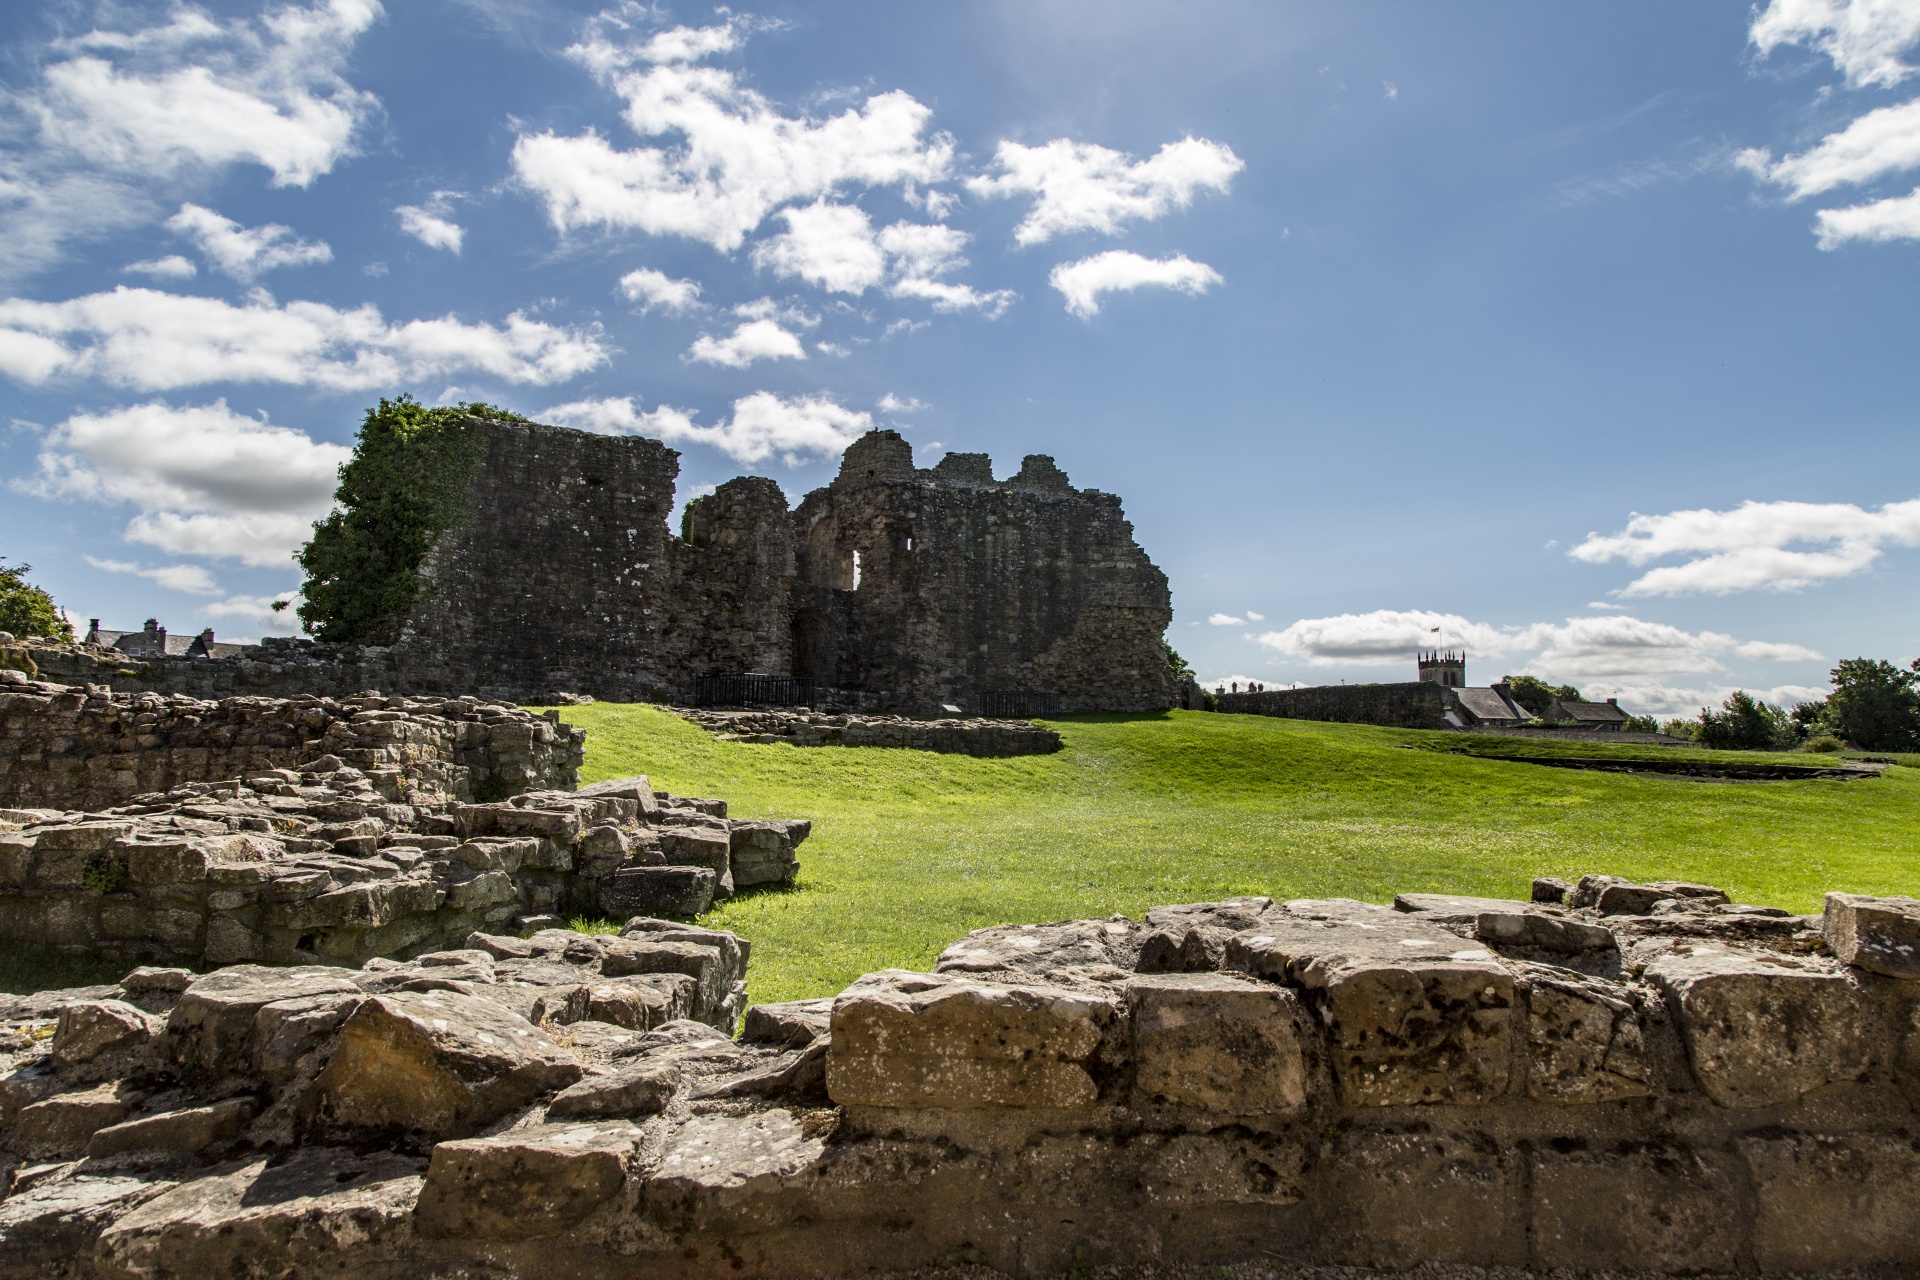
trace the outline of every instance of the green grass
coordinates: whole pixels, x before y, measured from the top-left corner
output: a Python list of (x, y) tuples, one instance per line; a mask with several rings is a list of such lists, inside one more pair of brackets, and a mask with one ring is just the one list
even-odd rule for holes
[[(828, 994), (873, 968), (927, 966), (944, 946), (974, 927), (1123, 913), (1138, 918), (1149, 906), (1263, 892), (1276, 898), (1350, 896), (1383, 903), (1406, 890), (1525, 896), (1531, 877), (1600, 871), (1642, 879), (1690, 879), (1724, 886), (1740, 900), (1812, 912), (1827, 889), (1908, 894), (1920, 889), (1920, 769), (1894, 768), (1876, 780), (1734, 783), (1551, 769), (1451, 752), (1453, 748), (1509, 754), (1633, 754), (1631, 746), (1477, 737), (1201, 713), (1072, 717), (1055, 722), (1067, 745), (1056, 755), (987, 761), (912, 751), (723, 743), (690, 723), (648, 707), (599, 704), (563, 709), (564, 718), (589, 730), (584, 782), (640, 773), (678, 794), (726, 798), (734, 817), (808, 817), (814, 822), (796, 889), (750, 894), (719, 904), (703, 920), (753, 940), (753, 998), (776, 1000)], [(1639, 753), (1715, 759), (1716, 753), (1642, 746)], [(1804, 756), (1719, 756), (1817, 764)]]

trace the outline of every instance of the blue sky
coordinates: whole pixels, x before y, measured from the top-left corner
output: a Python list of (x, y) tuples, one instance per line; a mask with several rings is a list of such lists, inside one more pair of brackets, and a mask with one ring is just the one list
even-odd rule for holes
[(490, 400), (548, 422), (659, 436), (682, 451), (681, 498), (744, 471), (773, 476), (794, 500), (831, 477), (840, 447), (871, 425), (903, 430), (927, 466), (945, 450), (988, 451), (1003, 476), (1028, 452), (1052, 453), (1078, 485), (1116, 492), (1174, 589), (1173, 641), (1206, 678), (1310, 683), (1408, 678), (1416, 644), (1466, 645), (1475, 684), (1525, 669), (1655, 713), (1683, 712), (1741, 686), (1789, 703), (1820, 689), (1833, 659), (1919, 653), (1914, 339), (1920, 310), (1920, 0), (1771, 0), (1771, 4), (1245, 3), (770, 4), (732, 9), (493, 0), (308, 0), (307, 4), (16, 4), (0, 12), (0, 554), (24, 562), (76, 617), (251, 637), (285, 627), (266, 605), (299, 586), (291, 560), (366, 407), (381, 395)]

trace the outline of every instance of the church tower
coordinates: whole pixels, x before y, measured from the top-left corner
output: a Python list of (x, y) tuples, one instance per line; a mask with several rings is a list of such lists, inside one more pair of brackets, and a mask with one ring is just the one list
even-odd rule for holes
[(1465, 652), (1441, 651), (1417, 652), (1418, 681), (1435, 683), (1447, 688), (1460, 688), (1465, 686)]

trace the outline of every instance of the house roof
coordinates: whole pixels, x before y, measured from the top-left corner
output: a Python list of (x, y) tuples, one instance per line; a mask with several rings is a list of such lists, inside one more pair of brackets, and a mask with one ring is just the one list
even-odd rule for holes
[(1455, 688), (1452, 692), (1457, 704), (1462, 708), (1476, 721), (1523, 722), (1531, 718), (1529, 714), (1505, 698), (1497, 691), (1491, 688)]
[(1578, 722), (1608, 723), (1625, 721), (1630, 717), (1616, 705), (1604, 702), (1599, 703), (1561, 700), (1557, 699), (1554, 704), (1556, 718), (1572, 719)]

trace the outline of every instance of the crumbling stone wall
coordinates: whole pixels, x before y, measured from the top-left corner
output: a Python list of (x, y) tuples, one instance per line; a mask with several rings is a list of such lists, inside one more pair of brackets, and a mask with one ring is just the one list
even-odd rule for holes
[(1074, 489), (1050, 459), (1031, 457), (1013, 479), (996, 483), (984, 455), (951, 455), (930, 471), (914, 468), (910, 446), (893, 431), (872, 432), (849, 448), (838, 478), (790, 513), (781, 489), (769, 479), (739, 477), (689, 505), (681, 538), (668, 533), (679, 454), (656, 441), (513, 422), (481, 421), (485, 457), (469, 481), (466, 518), (441, 536), (423, 562), (417, 601), (393, 645), (311, 645), (277, 640), (225, 659), (146, 658), (82, 646), (30, 646), (31, 658), (50, 679), (216, 696), (246, 693), (343, 695), (363, 690), (543, 701), (565, 691), (620, 701), (689, 702), (698, 678), (751, 673), (808, 676), (832, 705), (932, 712), (949, 703), (975, 710), (982, 692), (1058, 692), (1065, 710), (1161, 710), (1181, 700), (1160, 641), (1172, 615), (1166, 580), (1135, 542), (1116, 496)]
[(676, 713), (727, 740), (766, 744), (782, 743), (797, 746), (868, 746), (913, 749), (990, 758), (1052, 753), (1063, 745), (1058, 732), (1030, 722), (973, 718), (914, 719), (896, 716), (874, 716), (773, 711), (726, 711), (676, 709)]
[(1349, 685), (1217, 694), (1217, 711), (1261, 715), (1293, 719), (1366, 724), (1397, 728), (1446, 729), (1446, 691), (1442, 686), (1428, 682)]
[(1831, 894), (1820, 918), (1737, 904), (1708, 886), (1588, 877), (1575, 886), (1540, 881), (1530, 903), (1409, 893), (1390, 906), (1250, 897), (1095, 920), (981, 929), (947, 949), (931, 972), (870, 973), (833, 999), (754, 1007), (738, 1043), (721, 1038), (745, 940), (641, 917), (612, 939), (549, 930), (523, 940), (476, 932), (457, 950), (342, 969), (137, 970), (114, 987), (13, 1000), (14, 1036), (0, 1043), (0, 1148), (31, 1165), (0, 1204), (0, 1275), (369, 1274), (832, 1276), (970, 1262), (1025, 1276), (1151, 1262), (1401, 1268), (1427, 1263), (1526, 1268), (1532, 1273), (1909, 1274), (1920, 1265), (1920, 1058), (1920, 901)]
[(1164, 710), (1178, 699), (1161, 641), (1172, 615), (1167, 581), (1134, 540), (1117, 496), (1075, 488), (1049, 457), (1030, 455), (1014, 478), (996, 482), (985, 454), (950, 454), (931, 470), (915, 469), (910, 445), (894, 431), (875, 431), (849, 446), (834, 484), (808, 495), (796, 511), (795, 672), (823, 685), (882, 691), (897, 708), (931, 710), (946, 702), (973, 710), (982, 692), (1058, 692), (1063, 710)]
[(577, 780), (585, 732), (510, 706), (471, 698), (416, 700), (368, 694), (345, 699), (245, 697), (214, 701), (153, 693), (126, 694), (33, 681), (16, 671), (0, 670), (0, 806), (100, 809), (186, 784), (262, 774), (331, 755), (366, 772), (373, 786), (395, 802), (488, 798), (539, 789), (571, 789)]

